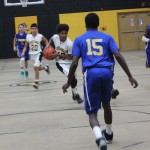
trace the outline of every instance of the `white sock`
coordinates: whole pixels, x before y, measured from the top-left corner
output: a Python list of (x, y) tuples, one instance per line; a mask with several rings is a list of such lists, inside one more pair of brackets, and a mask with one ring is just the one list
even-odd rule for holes
[(99, 126), (94, 126), (93, 129), (94, 134), (96, 138), (96, 140), (102, 138), (102, 135), (101, 130)]
[(45, 67), (45, 70), (47, 70), (47, 66), (43, 66)]
[(24, 72), (24, 69), (21, 68), (21, 72)]
[(75, 94), (78, 94), (76, 86), (75, 88), (72, 88), (72, 92)]
[(106, 131), (110, 136), (112, 134), (112, 130), (110, 129), (112, 129), (112, 125), (110, 124), (106, 124)]
[(24, 64), (25, 60), (26, 59), (22, 58), (20, 60), (20, 67), (24, 67)]
[(40, 81), (37, 79), (36, 78), (35, 83), (38, 83)]

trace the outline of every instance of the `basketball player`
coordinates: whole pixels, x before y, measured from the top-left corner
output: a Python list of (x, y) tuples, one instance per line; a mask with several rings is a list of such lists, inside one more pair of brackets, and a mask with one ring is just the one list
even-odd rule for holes
[(18, 27), (18, 33), (16, 34), (15, 35), (13, 42), (13, 49), (16, 53), (17, 51), (18, 56), (20, 59), (20, 66), (21, 70), (20, 75), (22, 77), (26, 76), (24, 77), (28, 78), (28, 67), (29, 53), (28, 55), (29, 51), (28, 48), (24, 56), (21, 56), (21, 54), (22, 54), (26, 39), (27, 33), (25, 31), (23, 23), (22, 25), (21, 23)]
[[(85, 110), (89, 117), (89, 122), (94, 134), (96, 139), (96, 143), (100, 150), (107, 150), (107, 143), (111, 143), (113, 139), (112, 122), (112, 113), (110, 104), (112, 87), (113, 73), (112, 69), (113, 65), (110, 58), (114, 55), (116, 59), (127, 75), (129, 80), (132, 86), (133, 85), (135, 89), (138, 85), (137, 81), (133, 78), (127, 65), (123, 57), (118, 50), (119, 49), (116, 43), (113, 38), (109, 35), (98, 31), (97, 29), (99, 25), (99, 18), (97, 14), (93, 13), (89, 13), (85, 18), (85, 25), (86, 23), (87, 32), (80, 36), (75, 39), (72, 51), (73, 60), (69, 72), (68, 79), (67, 83), (63, 85), (63, 93), (67, 92), (67, 88), (71, 85), (71, 82), (75, 72), (78, 65), (78, 62), (81, 57), (82, 61), (82, 67), (84, 75), (84, 86)], [(101, 108), (101, 103), (104, 110), (104, 118), (106, 125), (106, 129), (101, 132), (100, 124), (97, 118), (97, 114), (99, 109)]]
[(31, 26), (31, 34), (28, 34), (26, 38), (26, 41), (25, 46), (22, 53), (22, 56), (24, 56), (28, 46), (29, 46), (29, 51), (30, 59), (33, 60), (34, 60), (34, 65), (33, 63), (35, 74), (35, 81), (33, 85), (34, 88), (37, 89), (38, 89), (39, 85), (39, 71), (44, 70), (49, 74), (50, 74), (49, 65), (47, 64), (46, 66), (42, 66), (41, 63), (43, 54), (42, 53), (41, 45), (41, 41), (45, 41), (44, 42), (46, 46), (49, 46), (48, 40), (41, 34), (38, 33), (38, 27), (36, 23), (33, 23)]
[[(58, 24), (56, 28), (57, 34), (53, 35), (51, 38), (49, 42), (52, 47), (54, 47), (57, 53), (56, 54), (56, 65), (59, 70), (65, 75), (68, 76), (69, 70), (72, 60), (71, 51), (72, 53), (72, 46), (73, 42), (66, 36), (68, 36), (69, 26), (66, 24)], [(71, 83), (72, 91), (72, 97), (74, 101), (75, 99), (78, 103), (82, 103), (83, 101), (77, 91), (77, 79), (75, 74), (74, 76)]]
[(146, 46), (145, 48), (146, 54), (146, 67), (149, 68), (150, 68), (150, 24), (146, 26), (145, 32), (142, 38), (142, 41), (145, 42)]

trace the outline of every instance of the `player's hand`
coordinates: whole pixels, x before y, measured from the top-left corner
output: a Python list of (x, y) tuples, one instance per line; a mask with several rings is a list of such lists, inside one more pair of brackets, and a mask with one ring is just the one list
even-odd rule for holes
[(17, 48), (15, 46), (13, 50), (15, 51), (13, 52), (17, 52)]
[(131, 78), (130, 76), (129, 81), (134, 88), (136, 88), (138, 86), (138, 82), (132, 77)]
[(66, 93), (68, 88), (69, 88), (70, 84), (67, 83), (63, 85), (62, 90), (63, 88), (63, 93), (65, 94)]

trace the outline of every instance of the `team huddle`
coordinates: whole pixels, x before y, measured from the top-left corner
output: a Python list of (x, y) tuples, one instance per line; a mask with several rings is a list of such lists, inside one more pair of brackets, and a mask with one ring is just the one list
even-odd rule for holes
[[(107, 143), (111, 143), (113, 139), (112, 122), (112, 113), (110, 103), (112, 96), (113, 92), (113, 81), (115, 60), (113, 59), (115, 58), (122, 68), (128, 77), (129, 81), (134, 88), (138, 87), (138, 83), (133, 77), (124, 58), (119, 51), (119, 49), (115, 41), (112, 36), (99, 31), (98, 30), (99, 22), (99, 18), (97, 14), (93, 13), (89, 13), (85, 18), (85, 23), (87, 31), (72, 42), (68, 37), (69, 26), (66, 24), (61, 24), (57, 25), (56, 29), (57, 33), (50, 38), (49, 42), (43, 35), (38, 33), (38, 28), (37, 24), (31, 24), (31, 34), (25, 34), (23, 25), (19, 24), (19, 33), (16, 34), (14, 40), (14, 51), (18, 50), (18, 55), (20, 59), (21, 77), (28, 77), (28, 63), (29, 58), (34, 61), (35, 81), (33, 87), (37, 89), (39, 88), (39, 71), (44, 70), (50, 75), (49, 65), (42, 66), (42, 58), (43, 54), (41, 44), (42, 40), (45, 44), (45, 48), (46, 47), (52, 46), (56, 51), (55, 55), (56, 65), (59, 70), (67, 77), (67, 82), (62, 87), (64, 94), (67, 90), (71, 85), (72, 91), (72, 99), (77, 101), (78, 103), (82, 103), (83, 101), (77, 91), (77, 85), (76, 70), (78, 66), (79, 59), (81, 58), (82, 64), (82, 70), (84, 78), (83, 86), (84, 88), (84, 102), (85, 110), (89, 118), (89, 122), (94, 134), (96, 139), (96, 143), (100, 150), (107, 150)], [(146, 66), (149, 67), (150, 65), (150, 25), (148, 25), (145, 33), (142, 39), (146, 44), (146, 51), (147, 57)], [(97, 118), (98, 111), (102, 106), (104, 110), (104, 119), (106, 126), (105, 130), (101, 130), (100, 124)], [(113, 95), (114, 97), (117, 95)]]

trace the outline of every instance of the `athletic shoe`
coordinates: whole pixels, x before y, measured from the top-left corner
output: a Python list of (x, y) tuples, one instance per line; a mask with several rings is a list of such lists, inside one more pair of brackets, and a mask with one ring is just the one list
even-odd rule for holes
[(102, 130), (102, 134), (105, 139), (107, 144), (111, 144), (113, 139), (113, 131), (111, 135), (106, 132), (106, 128), (105, 130)]
[(47, 64), (46, 63), (46, 68), (48, 69), (44, 70), (48, 73), (46, 74), (50, 74), (50, 72), (49, 65)]
[(96, 143), (100, 150), (107, 150), (107, 144), (104, 138), (99, 138), (101, 139), (96, 140)]
[(112, 91), (112, 96), (111, 94), (112, 99), (117, 99), (115, 98), (119, 95), (119, 91), (116, 89)]
[(72, 91), (72, 99), (78, 102), (79, 104), (83, 102), (83, 101), (80, 96), (79, 94), (74, 94)]
[(27, 79), (29, 75), (28, 71), (25, 71), (25, 76)]
[(37, 89), (39, 88), (39, 84), (38, 83), (34, 83), (33, 86), (36, 90)]
[(23, 78), (24, 78), (24, 74), (25, 76), (24, 71), (21, 71), (20, 73), (20, 77)]

